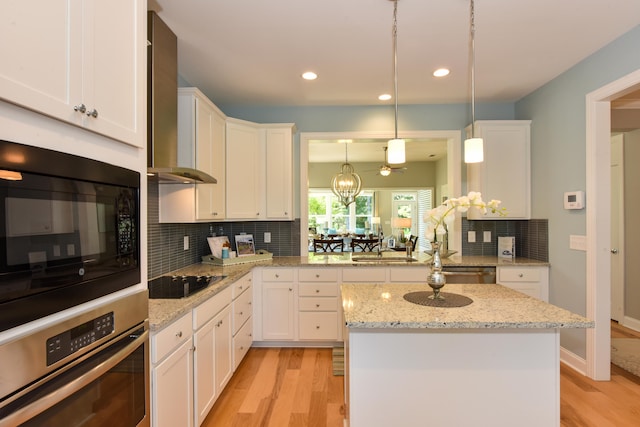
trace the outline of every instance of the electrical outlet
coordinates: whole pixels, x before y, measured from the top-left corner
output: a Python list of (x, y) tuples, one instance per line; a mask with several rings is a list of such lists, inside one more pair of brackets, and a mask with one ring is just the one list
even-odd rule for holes
[(184, 236), (183, 241), (183, 249), (185, 250), (189, 250), (189, 236)]
[(468, 231), (468, 242), (471, 243), (475, 243), (476, 241), (476, 232), (474, 231)]
[(483, 242), (491, 242), (491, 231), (484, 231), (483, 234)]
[(271, 233), (269, 232), (264, 232), (264, 243), (271, 243)]

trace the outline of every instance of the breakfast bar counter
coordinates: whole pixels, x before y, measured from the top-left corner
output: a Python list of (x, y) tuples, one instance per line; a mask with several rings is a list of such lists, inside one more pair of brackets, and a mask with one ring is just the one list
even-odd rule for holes
[(405, 295), (418, 293), (431, 294), (431, 288), (424, 284), (343, 284), (341, 288), (345, 323), (345, 394), (348, 420), (351, 427), (400, 425), (405, 426), (520, 426), (543, 427), (560, 426), (560, 357), (559, 328), (590, 328), (595, 324), (586, 318), (499, 285), (470, 285), (448, 284), (441, 290), (451, 302), (458, 296), (472, 301), (463, 307), (426, 306), (407, 301)]

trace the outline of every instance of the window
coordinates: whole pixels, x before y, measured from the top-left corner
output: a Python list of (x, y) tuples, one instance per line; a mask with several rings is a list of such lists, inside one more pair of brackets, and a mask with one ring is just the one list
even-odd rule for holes
[(330, 190), (309, 190), (308, 201), (309, 210), (308, 214), (309, 222), (309, 228), (313, 230), (318, 234), (328, 234), (349, 233), (362, 234), (366, 233), (367, 225), (371, 224), (371, 219), (373, 215), (374, 196), (372, 191), (363, 191), (356, 198), (355, 202), (346, 207), (340, 203), (338, 197), (333, 194)]

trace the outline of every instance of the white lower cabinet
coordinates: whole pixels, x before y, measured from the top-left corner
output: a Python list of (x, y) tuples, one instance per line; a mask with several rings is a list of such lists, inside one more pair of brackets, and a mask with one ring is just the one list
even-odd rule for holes
[(341, 333), (340, 322), (342, 315), (340, 308), (339, 298), (340, 294), (338, 281), (340, 276), (340, 269), (305, 269), (299, 269), (298, 321), (299, 325), (299, 340), (306, 340), (337, 341), (341, 340)]
[(151, 373), (152, 390), (151, 403), (152, 410), (151, 417), (153, 427), (173, 427), (178, 425), (188, 427), (193, 427), (194, 390), (193, 385), (194, 373), (192, 351), (193, 347), (192, 342), (191, 313), (188, 313), (151, 337), (151, 358), (153, 366)]
[(549, 270), (548, 266), (497, 266), (497, 283), (523, 293), (532, 297), (548, 302), (549, 296)]
[(228, 287), (218, 294), (193, 309), (194, 349), (194, 378), (195, 426), (200, 425), (210, 410), (231, 376), (232, 372), (231, 353), (231, 314), (232, 288)]
[(261, 275), (262, 281), (261, 293), (262, 301), (261, 307), (262, 309), (262, 340), (294, 340), (296, 333), (295, 313), (296, 307), (297, 284), (294, 280), (294, 276), (295, 270), (291, 268), (264, 268)]
[[(152, 409), (152, 423), (153, 427), (200, 426), (206, 417), (232, 376), (234, 371), (252, 344), (251, 299), (251, 273), (245, 276), (196, 307), (151, 337), (152, 387), (151, 405)], [(244, 319), (243, 325), (235, 328), (236, 319)]]

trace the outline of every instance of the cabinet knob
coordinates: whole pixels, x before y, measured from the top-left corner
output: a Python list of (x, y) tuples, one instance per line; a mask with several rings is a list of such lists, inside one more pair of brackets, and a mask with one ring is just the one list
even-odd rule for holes
[(609, 251), (613, 254), (617, 254), (618, 253), (618, 249), (614, 248)]
[(240, 350), (244, 350), (244, 346), (242, 346), (241, 345)]
[(318, 289), (316, 289), (316, 293), (319, 293), (321, 291)]
[(81, 103), (82, 104), (77, 105), (73, 107), (75, 112), (85, 113), (86, 111), (86, 107), (85, 105)]
[(250, 301), (249, 300), (248, 305), (252, 305), (252, 302)]
[(240, 313), (239, 311), (239, 315), (242, 316), (243, 314), (242, 310)]
[(316, 329), (320, 329), (320, 326), (318, 325), (317, 324)]
[(181, 338), (183, 334), (182, 331), (178, 331), (175, 335), (176, 337)]
[(90, 117), (97, 118), (98, 116), (98, 111), (96, 109), (92, 109), (92, 110), (86, 112), (86, 115)]
[(320, 306), (320, 304), (316, 304), (316, 307), (319, 308)]
[(252, 333), (249, 333), (248, 336), (251, 337), (252, 337)]
[(276, 276), (274, 277), (279, 278), (279, 275), (277, 274), (274, 275)]
[(289, 288), (289, 291), (292, 291), (292, 288)]
[(256, 216), (259, 216), (260, 215), (259, 211), (257, 214), (256, 212)]
[(524, 276), (523, 273), (520, 273), (519, 276), (521, 278)]
[(239, 289), (242, 290), (243, 288), (242, 284), (241, 286), (240, 284)]
[(315, 277), (318, 278), (321, 276), (318, 274), (316, 274)]

